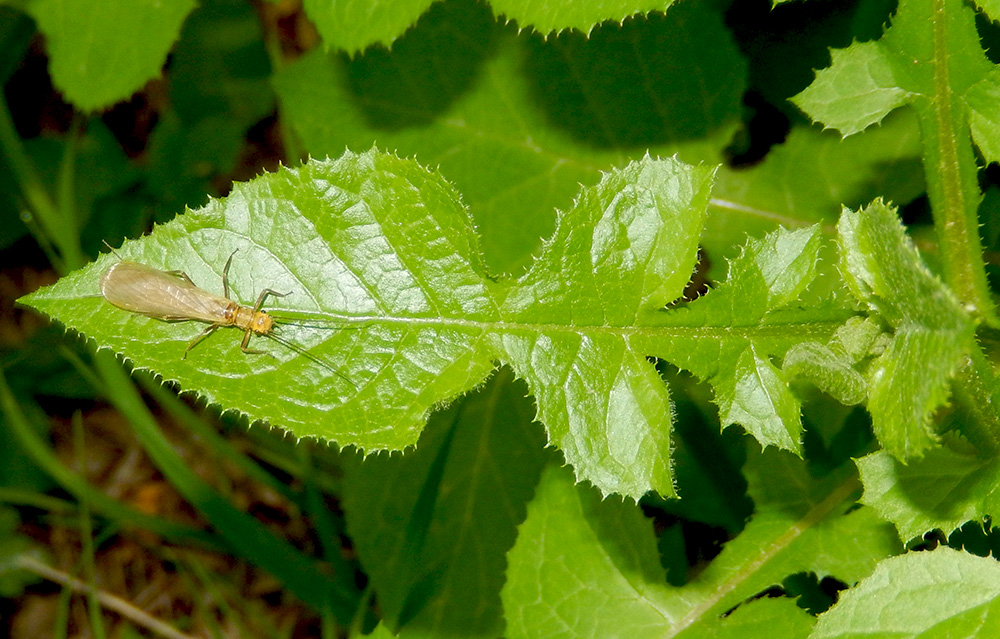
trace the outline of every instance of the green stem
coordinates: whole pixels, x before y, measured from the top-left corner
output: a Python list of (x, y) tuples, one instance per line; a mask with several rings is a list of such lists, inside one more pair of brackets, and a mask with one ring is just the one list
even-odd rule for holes
[(972, 13), (953, 0), (933, 0), (934, 19), (929, 23), (935, 52), (932, 59), (934, 91), (925, 105), (914, 104), (920, 115), (928, 192), (940, 247), (945, 279), (967, 309), (974, 315), (996, 327), (998, 320), (987, 282), (981, 242), (978, 233), (978, 205), (981, 198), (978, 183), (978, 169), (972, 147), (971, 132), (960, 97), (953, 92), (949, 55), (952, 45), (949, 36), (957, 28), (954, 21), (973, 20)]

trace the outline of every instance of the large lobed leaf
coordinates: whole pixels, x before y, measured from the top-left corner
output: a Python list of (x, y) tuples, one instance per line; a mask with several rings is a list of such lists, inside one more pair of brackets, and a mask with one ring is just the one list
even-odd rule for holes
[(389, 52), (376, 47), (353, 59), (314, 50), (281, 70), (273, 79), (284, 120), (314, 157), (339, 155), (344, 148), (363, 149), (375, 144), (440, 168), (460, 190), (482, 234), (487, 263), (497, 272), (519, 272), (528, 265), (540, 238), (553, 232), (553, 210), (569, 208), (581, 184), (596, 185), (603, 172), (650, 152), (663, 157), (677, 153), (684, 161), (719, 163), (740, 121), (746, 66), (718, 11), (702, 3), (687, 3), (671, 8), (667, 15), (598, 28), (588, 37), (572, 32), (545, 41), (497, 22), (486, 5), (462, 2), (436, 3)]
[(725, 424), (741, 423), (764, 444), (799, 451), (799, 404), (787, 386), (788, 377), (771, 361), (799, 342), (829, 339), (852, 311), (836, 307), (798, 308), (796, 301), (815, 275), (818, 229), (774, 233), (751, 243), (730, 268), (730, 280), (698, 301), (665, 313), (664, 306), (680, 297), (694, 264), (714, 170), (650, 157), (605, 175), (597, 186), (583, 189), (572, 207), (560, 215), (555, 232), (528, 272), (518, 280), (493, 280), (486, 274), (468, 213), (454, 189), (437, 173), (375, 150), (287, 169), (236, 186), (231, 195), (155, 229), (150, 236), (121, 247), (119, 256), (165, 270), (181, 269), (204, 288), (218, 292), (221, 267), (236, 251), (229, 281), (235, 298), (249, 302), (264, 287), (291, 294), (272, 305), (281, 337), (307, 349), (327, 367), (283, 345), (254, 339), (269, 355), (243, 354), (235, 331), (221, 331), (182, 357), (199, 326), (168, 323), (120, 310), (100, 299), (97, 280), (119, 257), (109, 255), (24, 300), (117, 353), (224, 408), (284, 427), (297, 435), (321, 437), (368, 450), (402, 449), (415, 443), (431, 409), (480, 384), (500, 360), (527, 382), (552, 444), (561, 449), (578, 475), (604, 491), (637, 497), (650, 490), (673, 495), (670, 461), (672, 409), (668, 391), (649, 357), (663, 357), (713, 384)]
[[(693, 263), (712, 176), (711, 169), (688, 167), (673, 159), (634, 163), (585, 193), (560, 224), (559, 240), (519, 285), (490, 281), (481, 266), (476, 236), (457, 194), (440, 176), (404, 160), (373, 151), (284, 170), (235, 187), (232, 194), (157, 228), (150, 236), (120, 248), (119, 256), (163, 269), (181, 269), (205, 289), (218, 291), (221, 266), (236, 249), (230, 282), (235, 299), (250, 300), (264, 287), (291, 292), (279, 309), (299, 320), (278, 327), (284, 337), (337, 367), (350, 381), (283, 346), (256, 340), (270, 355), (257, 357), (239, 352), (237, 335), (213, 335), (182, 360), (185, 344), (198, 333), (195, 326), (167, 323), (116, 309), (99, 298), (98, 279), (119, 258), (111, 255), (24, 300), (134, 362), (205, 396), (209, 402), (285, 427), (300, 436), (318, 436), (370, 450), (402, 448), (414, 444), (432, 407), (481, 383), (499, 358), (528, 380), (552, 439), (581, 473), (603, 488), (637, 496), (652, 488), (669, 495), (669, 400), (652, 364), (626, 342), (626, 334), (640, 311), (651, 312), (680, 295)], [(589, 402), (589, 410), (580, 410), (579, 399)]]

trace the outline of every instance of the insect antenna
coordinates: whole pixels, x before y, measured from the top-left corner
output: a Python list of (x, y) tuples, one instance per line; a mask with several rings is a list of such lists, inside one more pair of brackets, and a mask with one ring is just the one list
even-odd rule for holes
[(325, 368), (351, 385), (356, 390), (358, 389), (357, 385), (350, 379), (330, 364), (310, 352), (304, 348), (278, 335), (273, 330), (263, 335), (266, 337), (272, 339), (290, 349)]

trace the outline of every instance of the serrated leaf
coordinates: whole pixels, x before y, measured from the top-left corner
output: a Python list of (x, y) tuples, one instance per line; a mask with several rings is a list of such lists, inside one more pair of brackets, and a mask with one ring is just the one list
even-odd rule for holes
[(839, 225), (841, 270), (854, 295), (893, 328), (895, 332), (884, 353), (873, 362), (869, 370), (868, 406), (876, 433), (886, 450), (904, 460), (920, 455), (935, 443), (936, 437), (930, 429), (931, 415), (948, 399), (948, 384), (963, 357), (974, 347), (974, 323), (946, 286), (927, 270), (892, 209), (877, 201), (862, 211), (844, 211)]
[(303, 8), (322, 37), (327, 48), (344, 51), (352, 55), (376, 44), (380, 44), (388, 48), (430, 8), (433, 0), (394, 0), (390, 2), (366, 0), (304, 0)]
[(235, 187), (231, 195), (181, 217), (120, 250), (121, 257), (166, 270), (181, 267), (195, 283), (211, 289), (227, 259), (237, 249), (230, 282), (236, 298), (249, 300), (263, 287), (294, 293), (282, 301), (283, 317), (309, 321), (281, 326), (282, 336), (341, 369), (336, 373), (278, 344), (268, 345), (268, 357), (239, 353), (235, 337), (212, 336), (183, 360), (184, 345), (198, 333), (194, 327), (167, 323), (113, 308), (98, 296), (98, 279), (118, 258), (111, 255), (24, 300), (135, 362), (206, 396), (209, 401), (288, 428), (297, 435), (322, 437), (368, 449), (401, 449), (415, 442), (431, 408), (481, 383), (499, 358), (527, 380), (551, 438), (581, 475), (605, 490), (638, 497), (651, 488), (669, 496), (673, 490), (669, 461), (670, 405), (666, 387), (631, 337), (639, 325), (654, 326), (664, 304), (680, 295), (695, 258), (713, 171), (670, 160), (644, 160), (609, 175), (596, 187), (585, 189), (575, 207), (562, 216), (552, 244), (520, 282), (494, 282), (481, 267), (475, 234), (457, 194), (441, 177), (407, 161), (373, 151), (284, 170)]
[(856, 461), (865, 489), (862, 502), (877, 510), (881, 516), (895, 525), (902, 539), (906, 541), (916, 538), (931, 530), (942, 529), (947, 535), (969, 521), (975, 521), (1000, 514), (1000, 495), (996, 492), (1000, 483), (1000, 463), (994, 460), (962, 455), (943, 447), (928, 451), (923, 458), (904, 465), (885, 452), (872, 453)]
[(194, 0), (180, 0), (165, 2), (146, 0), (32, 0), (27, 7), (45, 36), (51, 62), (50, 70), (55, 86), (63, 92), (68, 100), (84, 111), (99, 110), (129, 97), (151, 79), (159, 76), (169, 50), (177, 38), (182, 22), (195, 6)]
[(815, 120), (839, 131), (845, 136), (855, 134), (880, 121), (891, 111), (906, 103), (911, 98), (906, 90), (898, 86), (890, 59), (885, 53), (883, 45), (876, 42), (854, 43), (850, 48), (833, 50), (831, 66), (817, 73), (815, 81), (792, 101)]
[[(989, 124), (998, 114), (990, 101), (1000, 84), (1000, 70), (988, 59), (979, 40), (973, 9), (959, 0), (901, 0), (891, 26), (877, 42), (856, 44), (834, 56), (835, 64), (819, 73), (815, 82), (796, 98), (812, 117), (849, 135), (879, 120), (902, 103), (910, 104), (920, 121), (927, 191), (939, 239), (943, 275), (970, 312), (996, 326), (998, 321), (986, 277), (978, 231), (977, 207), (981, 197), (977, 180), (978, 167), (969, 140), (971, 120), (976, 124), (970, 131), (984, 152), (992, 155), (1000, 146), (1000, 138)], [(986, 103), (985, 111), (978, 113), (975, 106)]]
[(856, 587), (841, 594), (838, 603), (829, 611), (820, 617), (810, 639), (869, 636), (915, 637), (924, 636), (957, 637), (990, 637), (1000, 631), (1000, 568), (995, 559), (974, 556), (943, 547), (933, 551), (911, 553), (883, 561), (873, 574)]
[[(749, 476), (758, 512), (739, 536), (727, 543), (720, 555), (685, 586), (668, 586), (659, 564), (651, 524), (636, 507), (613, 500), (600, 501), (595, 492), (573, 484), (568, 472), (553, 467), (546, 470), (509, 558), (508, 580), (502, 593), (509, 637), (682, 637), (726, 636), (751, 626), (759, 611), (738, 611), (742, 603), (796, 572), (811, 571), (851, 582), (868, 575), (878, 561), (900, 549), (892, 528), (879, 520), (871, 509), (854, 509), (852, 495), (858, 484), (844, 472), (820, 482), (810, 478), (803, 462), (785, 453), (771, 452), (753, 455)], [(723, 616), (736, 608), (741, 617), (732, 620)]]
[(725, 424), (739, 423), (745, 426), (761, 443), (773, 445), (786, 450), (798, 450), (801, 431), (800, 402), (792, 395), (784, 375), (766, 358), (760, 357), (751, 346), (743, 352), (738, 359), (734, 377), (728, 376), (716, 386), (718, 394), (717, 399), (720, 406), (720, 420)]
[(588, 35), (598, 23), (609, 21), (623, 22), (627, 17), (656, 12), (668, 11), (673, 2), (642, 0), (618, 0), (614, 2), (598, 3), (584, 3), (567, 0), (540, 3), (529, 0), (490, 0), (489, 4), (500, 19), (515, 20), (521, 29), (530, 28), (544, 35), (560, 32), (569, 29), (575, 29)]
[(740, 257), (730, 262), (730, 275), (724, 283), (692, 303), (661, 316), (660, 324), (675, 330), (676, 334), (663, 336), (647, 347), (654, 354), (710, 382), (715, 389), (723, 426), (740, 423), (763, 444), (799, 452), (801, 427), (798, 400), (790, 393), (783, 375), (769, 359), (781, 357), (790, 346), (803, 341), (813, 341), (821, 335), (827, 340), (851, 314), (850, 310), (836, 306), (799, 308), (796, 299), (809, 285), (815, 276), (820, 242), (819, 228), (813, 227), (794, 231), (777, 231), (760, 240), (750, 240)]
[[(855, 43), (845, 49), (832, 50), (832, 64), (817, 73), (815, 82), (792, 100), (815, 120), (846, 135), (854, 134), (881, 120), (891, 111), (905, 104), (913, 104), (918, 111), (939, 108), (931, 103), (945, 92), (964, 98), (976, 96), (976, 103), (955, 101), (954, 107), (971, 113), (981, 105), (986, 105), (991, 113), (996, 107), (982, 100), (1000, 86), (1000, 73), (985, 56), (976, 33), (971, 9), (961, 3), (948, 1), (937, 6), (928, 0), (904, 0), (882, 38), (871, 42)], [(996, 137), (995, 132), (989, 131), (989, 137)]]
[(432, 418), (416, 450), (404, 456), (376, 455), (346, 460), (343, 502), (348, 530), (383, 613), (383, 621), (400, 630), (401, 636), (429, 636), (496, 637), (503, 631), (499, 595), (505, 567), (504, 556), (514, 542), (517, 525), (523, 520), (526, 504), (538, 480), (546, 458), (541, 428), (531, 422), (532, 406), (519, 385), (506, 370), (460, 404)]

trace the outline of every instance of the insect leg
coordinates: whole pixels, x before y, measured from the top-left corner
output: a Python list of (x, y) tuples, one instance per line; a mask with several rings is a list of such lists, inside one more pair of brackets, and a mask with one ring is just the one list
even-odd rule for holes
[(268, 295), (271, 295), (279, 297), (283, 297), (287, 296), (291, 294), (291, 292), (287, 293), (280, 293), (272, 289), (263, 289), (260, 293), (258, 298), (254, 306), (253, 310), (255, 313), (259, 311), (262, 306), (265, 299)]
[(185, 351), (182, 359), (186, 359), (188, 352), (209, 335), (216, 330), (219, 326), (218, 324), (214, 324), (209, 326), (190, 342)]
[(251, 354), (267, 354), (266, 352), (258, 349), (252, 349), (248, 348), (249, 341), (253, 333), (252, 329), (247, 329), (245, 332), (244, 337), (241, 343), (241, 349), (244, 353)]
[(233, 252), (228, 259), (224, 268), (222, 277), (224, 290), (224, 297), (230, 299), (229, 295), (228, 278), (228, 274), (233, 258), (238, 250), (238, 248), (233, 251)]

